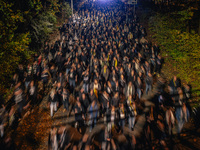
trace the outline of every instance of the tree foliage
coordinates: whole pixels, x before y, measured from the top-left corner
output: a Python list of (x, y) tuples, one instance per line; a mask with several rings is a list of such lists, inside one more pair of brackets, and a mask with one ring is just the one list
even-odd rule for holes
[(26, 62), (26, 60), (30, 59), (31, 54), (39, 51), (43, 42), (48, 39), (50, 33), (51, 33), (56, 29), (57, 19), (60, 13), (62, 14), (61, 10), (64, 6), (66, 17), (68, 17), (68, 13), (70, 8), (68, 3), (62, 4), (65, 1), (55, 0), (0, 0), (0, 50), (0, 80), (1, 78), (0, 86), (0, 90), (5, 89), (10, 85), (9, 82), (18, 64), (22, 62)]
[[(165, 50), (165, 52), (163, 55), (167, 54), (171, 56), (171, 58), (176, 62), (173, 64), (177, 71), (179, 76), (188, 83), (189, 83), (195, 87), (196, 89), (200, 89), (200, 84), (199, 86), (200, 78), (200, 61), (199, 63), (200, 57), (200, 36), (194, 32), (190, 33), (186, 32), (186, 27), (184, 21), (190, 19), (190, 18), (192, 14), (187, 14), (185, 13), (189, 10), (186, 10), (186, 12), (180, 11), (182, 12), (177, 12), (176, 14), (166, 15), (157, 14), (153, 16), (149, 19), (150, 28), (153, 33), (153, 36), (160, 44)], [(200, 93), (199, 91), (198, 94)]]
[(64, 18), (66, 18), (70, 17), (72, 13), (71, 8), (67, 2), (64, 2), (63, 5), (63, 12)]
[[(36, 48), (38, 49), (44, 41), (44, 40), (48, 39), (50, 33), (52, 33), (55, 28), (55, 24), (57, 19), (56, 19), (55, 15), (49, 12), (44, 12), (42, 13), (35, 18), (31, 20), (30, 24), (31, 32), (31, 37), (34, 41), (31, 46), (33, 47), (30, 48)], [(36, 46), (33, 46), (34, 44)]]
[(11, 76), (16, 67), (17, 64), (24, 58), (28, 58), (29, 56), (27, 50), (28, 52), (28, 46), (30, 42), (30, 39), (28, 38), (29, 34), (28, 32), (26, 33), (20, 34), (16, 33), (17, 28), (17, 24), (18, 24), (24, 21), (23, 17), (20, 11), (16, 11), (16, 12), (11, 9), (12, 5), (12, 4), (7, 3), (4, 1), (0, 1), (0, 13), (1, 17), (0, 22), (0, 50), (0, 77), (1, 81), (0, 86), (4, 86), (6, 82)]

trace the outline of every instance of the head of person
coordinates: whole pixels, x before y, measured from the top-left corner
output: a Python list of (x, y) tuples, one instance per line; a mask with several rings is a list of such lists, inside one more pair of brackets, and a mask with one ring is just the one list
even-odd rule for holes
[(134, 70), (131, 70), (131, 74), (132, 76), (136, 73), (135, 72)]
[(129, 80), (128, 86), (132, 86), (132, 82), (130, 81)]
[(120, 106), (122, 108), (124, 108), (124, 104), (122, 102)]
[(134, 101), (132, 103), (133, 108), (134, 107), (136, 106), (136, 105)]
[(95, 106), (96, 102), (95, 100), (91, 102), (93, 103), (91, 104), (93, 108)]
[(34, 82), (33, 80), (30, 82), (30, 86), (34, 86)]
[(111, 111), (114, 112), (115, 111), (115, 107), (113, 106), (112, 105)]
[(119, 95), (119, 93), (117, 91), (114, 96), (116, 99)]
[(94, 79), (94, 84), (98, 84), (98, 80), (96, 79)]
[(177, 76), (175, 74), (173, 78), (174, 80), (175, 82), (177, 80)]
[(121, 75), (121, 79), (123, 80), (124, 79), (124, 75), (122, 73)]
[(94, 92), (92, 88), (90, 91), (91, 96), (92, 95), (93, 95)]
[(85, 100), (86, 96), (85, 98), (85, 93), (82, 93), (82, 99)]
[(77, 103), (78, 107), (81, 107), (81, 103), (80, 103), (79, 99), (77, 99)]

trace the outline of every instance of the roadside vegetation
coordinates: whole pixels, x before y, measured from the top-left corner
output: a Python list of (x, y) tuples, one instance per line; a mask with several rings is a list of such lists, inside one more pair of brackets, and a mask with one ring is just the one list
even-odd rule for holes
[(1, 79), (0, 86), (0, 94), (6, 96), (11, 92), (9, 88), (12, 77), (19, 63), (25, 64), (26, 62), (30, 61), (31, 56), (36, 53), (40, 51), (45, 40), (49, 40), (49, 35), (58, 29), (57, 25), (60, 19), (64, 23), (64, 19), (70, 16), (71, 12), (69, 4), (64, 1), (58, 0), (0, 0), (0, 45), (0, 81)]
[[(166, 3), (152, 3), (146, 4), (145, 8), (149, 8), (150, 13), (145, 15), (145, 19), (148, 19), (148, 24), (150, 33), (152, 37), (152, 40), (156, 41), (162, 50), (162, 55), (165, 59), (165, 64), (164, 68), (166, 68), (169, 70), (163, 69), (164, 73), (167, 77), (171, 78), (173, 76), (167, 76), (171, 73), (176, 74), (184, 83), (192, 86), (194, 100), (198, 101), (200, 93), (200, 33), (200, 20), (198, 23), (199, 15), (199, 2), (195, 1), (195, 3), (191, 1), (188, 3), (173, 3), (170, 5)], [(198, 105), (200, 104), (196, 103), (192, 106)]]

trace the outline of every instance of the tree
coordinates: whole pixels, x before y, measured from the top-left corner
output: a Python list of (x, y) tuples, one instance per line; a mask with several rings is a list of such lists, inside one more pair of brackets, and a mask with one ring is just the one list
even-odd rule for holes
[(15, 12), (10, 8), (14, 5), (11, 2), (10, 4), (5, 1), (1, 0), (0, 3), (0, 13), (1, 17), (0, 22), (0, 44), (1, 42), (0, 49), (1, 49), (0, 54), (0, 77), (1, 81), (0, 85), (1, 87), (5, 87), (5, 83), (12, 78), (12, 73), (14, 72), (17, 65), (23, 58), (29, 58), (28, 48), (29, 42), (30, 44), (30, 39), (28, 38), (29, 34), (28, 32), (26, 33), (20, 34), (16, 33), (17, 27), (18, 24), (23, 22), (24, 20), (20, 11), (15, 11)]
[(64, 2), (60, 0), (0, 0), (0, 44), (0, 70), (1, 68), (0, 77), (1, 81), (0, 86), (0, 90), (8, 88), (10, 84), (8, 84), (18, 64), (22, 62), (26, 62), (30, 58), (31, 54), (39, 52), (41, 48), (43, 42), (48, 39), (50, 34), (56, 29), (57, 19), (62, 14), (61, 10), (63, 9), (66, 17), (69, 16), (68, 12), (69, 6), (66, 2), (64, 5), (60, 5)]

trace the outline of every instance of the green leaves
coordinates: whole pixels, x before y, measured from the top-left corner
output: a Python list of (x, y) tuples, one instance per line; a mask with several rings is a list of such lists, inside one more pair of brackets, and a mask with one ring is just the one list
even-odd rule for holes
[(153, 36), (159, 43), (166, 52), (170, 57), (170, 59), (172, 59), (177, 63), (175, 64), (174, 65), (174, 69), (177, 70), (178, 74), (176, 74), (182, 78), (180, 79), (182, 79), (188, 83), (189, 83), (194, 87), (199, 89), (200, 87), (199, 83), (200, 81), (200, 76), (199, 78), (200, 72), (200, 37), (198, 34), (190, 33), (186, 32), (185, 28), (187, 28), (185, 26), (180, 24), (181, 22), (191, 18), (189, 17), (192, 17), (193, 13), (188, 12), (188, 10), (185, 11), (183, 11), (177, 12), (177, 16), (178, 14), (180, 18), (178, 20), (177, 18), (173, 16), (175, 15), (174, 13), (172, 18), (171, 15), (166, 16), (158, 14), (157, 14), (149, 19), (150, 29), (153, 34)]
[(63, 9), (65, 13), (66, 19), (70, 15), (71, 11), (68, 3), (64, 3), (62, 6), (62, 2), (58, 0), (18, 0), (12, 1), (4, 0), (0, 0), (0, 50), (0, 80), (1, 78), (0, 87), (0, 91), (6, 91), (5, 88), (11, 84), (8, 84), (11, 79), (14, 72), (18, 64), (22, 62), (26, 62), (30, 58), (32, 54), (40, 50), (42, 44), (56, 28), (57, 20), (57, 14)]
[(18, 33), (16, 32), (18, 28), (18, 24), (19, 24), (25, 21), (24, 20), (22, 13), (18, 10), (14, 10), (11, 8), (15, 5), (4, 0), (0, 0), (0, 15), (1, 13), (0, 22), (0, 35), (1, 33), (0, 40), (0, 68), (1, 72), (0, 73), (0, 78), (1, 80), (0, 85), (0, 89), (4, 88), (9, 85), (8, 82), (13, 74), (18, 63), (22, 60), (23, 60), (28, 57), (26, 53), (28, 51), (28, 47), (30, 42), (30, 40), (28, 37), (29, 33)]
[(31, 19), (31, 23), (30, 25), (32, 28), (31, 32), (32, 36), (32, 40), (33, 38), (37, 44), (38, 43), (42, 42), (47, 39), (49, 34), (52, 33), (55, 28), (55, 24), (57, 19), (56, 20), (56, 16), (49, 12), (39, 14), (38, 17), (32, 20)]
[(172, 14), (177, 15), (181, 15), (180, 20), (183, 21), (189, 20), (192, 19), (193, 15), (194, 15), (194, 11), (197, 9), (193, 7), (190, 7), (184, 10), (180, 11), (179, 11), (175, 13)]
[(71, 16), (72, 13), (71, 8), (69, 5), (69, 3), (65, 2), (64, 1), (63, 8), (63, 12), (62, 12), (65, 18), (69, 18), (67, 17)]

